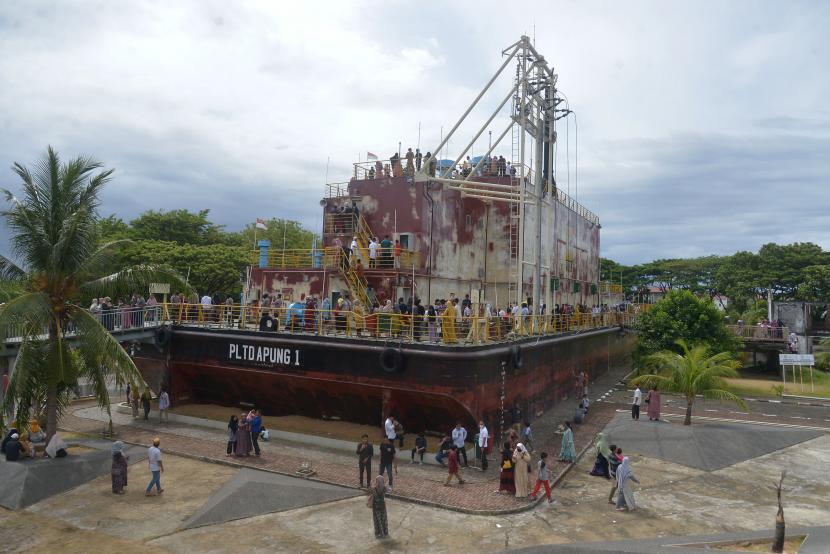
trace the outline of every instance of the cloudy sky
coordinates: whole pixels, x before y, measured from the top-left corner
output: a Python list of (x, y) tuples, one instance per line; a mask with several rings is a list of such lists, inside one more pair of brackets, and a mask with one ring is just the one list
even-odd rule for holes
[[(116, 178), (105, 192), (103, 211), (129, 219), (149, 208), (209, 208), (215, 220), (234, 230), (258, 217), (290, 217), (316, 230), (328, 167), (328, 181), (347, 181), (352, 163), (369, 151), (385, 156), (419, 142), (422, 150), (432, 149), (499, 65), (502, 49), (527, 33), (559, 73), (559, 83), (578, 119), (578, 144), (575, 122), (559, 126), (558, 182), (602, 218), (603, 255), (625, 263), (756, 249), (765, 242), (814, 241), (830, 249), (830, 37), (830, 4), (817, 2), (706, 1), (680, 2), (419, 2), (405, 1), (267, 2), (155, 1), (47, 2), (6, 0), (0, 4), (0, 187), (17, 187), (9, 165), (34, 161), (50, 143), (64, 155), (91, 154), (116, 169)], [(509, 89), (509, 79), (497, 83), (476, 114), (484, 117)], [(464, 137), (452, 140), (446, 154), (455, 155)], [(494, 136), (502, 129), (502, 116), (493, 123)], [(0, 250), (7, 250), (7, 230), (3, 229)]]

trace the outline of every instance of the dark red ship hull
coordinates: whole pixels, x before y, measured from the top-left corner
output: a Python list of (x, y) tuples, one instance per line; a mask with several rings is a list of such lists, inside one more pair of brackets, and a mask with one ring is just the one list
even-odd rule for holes
[[(256, 405), (269, 415), (299, 414), (319, 418), (334, 418), (379, 426), (386, 414), (396, 413), (409, 430), (445, 431), (457, 421), (472, 429), (480, 418), (496, 426), (505, 410), (518, 405), (524, 414), (539, 415), (576, 391), (576, 375), (582, 370), (592, 378), (616, 367), (629, 365), (634, 336), (612, 328), (538, 339), (517, 340), (509, 343), (456, 347), (282, 334), (174, 327), (171, 343), (159, 351), (149, 347), (135, 357), (138, 367), (154, 389), (166, 383), (175, 402), (217, 403), (230, 406)], [(400, 366), (394, 373), (383, 369), (380, 356), (389, 347), (400, 352)]]

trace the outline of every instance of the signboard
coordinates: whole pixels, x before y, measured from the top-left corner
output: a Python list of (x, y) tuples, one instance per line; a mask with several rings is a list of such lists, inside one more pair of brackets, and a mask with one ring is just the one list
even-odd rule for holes
[(779, 354), (779, 361), (781, 365), (803, 365), (814, 366), (815, 362), (814, 355), (810, 354)]
[(246, 365), (255, 365), (265, 367), (288, 366), (300, 366), (300, 350), (292, 348), (285, 348), (276, 346), (264, 345), (258, 345), (230, 342), (228, 345), (228, 351), (227, 360), (231, 362), (246, 362)]
[(169, 283), (149, 283), (149, 294), (169, 294), (171, 288)]

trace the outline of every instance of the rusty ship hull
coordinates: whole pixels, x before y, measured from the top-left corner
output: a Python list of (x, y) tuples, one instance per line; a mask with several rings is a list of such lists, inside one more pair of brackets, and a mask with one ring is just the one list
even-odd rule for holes
[[(299, 414), (315, 418), (338, 419), (379, 426), (388, 413), (395, 413), (411, 431), (445, 432), (458, 421), (471, 429), (481, 419), (497, 427), (504, 411), (517, 406), (534, 419), (562, 400), (577, 393), (576, 375), (583, 370), (591, 378), (629, 363), (634, 336), (612, 327), (579, 333), (512, 341), (508, 343), (458, 347), (366, 341), (344, 338), (174, 327), (169, 345), (161, 349), (147, 348), (134, 359), (152, 388), (167, 384), (174, 403), (213, 403), (230, 406), (258, 406), (268, 415)], [(391, 348), (400, 352), (401, 366), (396, 372), (385, 371), (379, 359), (383, 352)]]

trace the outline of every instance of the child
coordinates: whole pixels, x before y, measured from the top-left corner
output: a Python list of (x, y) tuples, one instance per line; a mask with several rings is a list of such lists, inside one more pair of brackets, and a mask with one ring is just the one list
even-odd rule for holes
[(453, 444), (450, 448), (448, 456), (448, 476), (444, 486), (450, 486), (452, 477), (455, 476), (459, 484), (463, 484), (464, 480), (459, 476), (459, 469), (457, 447)]
[(415, 440), (415, 447), (411, 451), (411, 464), (415, 464), (415, 458), (416, 452), (420, 457), (420, 464), (423, 464), (423, 460), (426, 449), (426, 439), (422, 430), (417, 436)]
[(532, 445), (533, 439), (532, 432), (529, 421), (524, 421), (524, 428), (522, 432), (523, 443), (529, 453), (533, 451)]
[(538, 477), (533, 491), (531, 494), (531, 499), (535, 501), (540, 488), (544, 485), (546, 496), (550, 505), (553, 501), (551, 494), (549, 471), (546, 464), (546, 460), (548, 455), (546, 452), (542, 452), (538, 464), (539, 469), (538, 472)]

